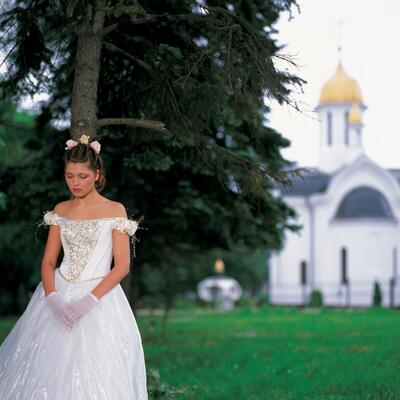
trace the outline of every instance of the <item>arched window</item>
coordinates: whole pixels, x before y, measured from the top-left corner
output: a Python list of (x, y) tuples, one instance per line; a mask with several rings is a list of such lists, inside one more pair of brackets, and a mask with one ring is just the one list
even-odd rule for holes
[(362, 186), (351, 191), (344, 197), (339, 206), (335, 216), (336, 219), (361, 218), (376, 218), (393, 219), (394, 217), (390, 206), (384, 195), (378, 191), (370, 187)]
[(306, 261), (302, 261), (300, 264), (300, 279), (301, 285), (306, 285), (307, 283), (307, 265)]
[(344, 137), (345, 145), (348, 146), (349, 146), (349, 130), (348, 117), (349, 113), (347, 110), (345, 113), (345, 139)]
[(341, 250), (341, 283), (343, 284), (347, 284), (348, 282), (348, 266), (347, 253), (347, 249), (343, 247)]
[(332, 114), (333, 113), (329, 112), (327, 114), (327, 143), (329, 146), (332, 145)]

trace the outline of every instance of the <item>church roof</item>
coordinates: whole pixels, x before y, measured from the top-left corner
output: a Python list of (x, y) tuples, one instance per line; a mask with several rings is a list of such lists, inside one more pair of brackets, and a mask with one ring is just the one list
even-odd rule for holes
[(292, 181), (292, 185), (282, 187), (281, 191), (284, 196), (306, 196), (315, 193), (321, 192), (325, 192), (329, 184), (332, 175), (325, 174), (320, 171), (316, 169), (309, 169), (302, 173), (302, 177), (295, 176)]
[(400, 169), (388, 169), (387, 171), (392, 174), (399, 184), (400, 184)]
[[(310, 195), (316, 193), (324, 193), (328, 187), (330, 182), (333, 177), (338, 171), (330, 175), (322, 172), (315, 168), (308, 168), (302, 174), (303, 178), (297, 176), (292, 179), (292, 185), (282, 186), (281, 188), (281, 192), (283, 196), (305, 196)], [(388, 169), (387, 171), (393, 176), (400, 185), (400, 169)]]

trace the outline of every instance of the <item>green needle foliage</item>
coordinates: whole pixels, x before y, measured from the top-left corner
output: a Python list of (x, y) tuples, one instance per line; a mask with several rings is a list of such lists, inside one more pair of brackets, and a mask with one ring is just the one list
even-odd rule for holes
[[(0, 182), (14, 182), (9, 189), (13, 196), (9, 204), (13, 206), (3, 218), (4, 222), (15, 219), (38, 218), (42, 209), (49, 208), (68, 195), (63, 187), (61, 156), (66, 139), (88, 133), (101, 139), (109, 184), (103, 194), (125, 203), (130, 216), (145, 215), (145, 229), (139, 232), (141, 237), (131, 276), (124, 284), (130, 300), (154, 290), (162, 295), (168, 309), (178, 289), (175, 278), (178, 268), (190, 268), (190, 258), (218, 247), (225, 250), (247, 247), (250, 253), (257, 249), (275, 249), (281, 247), (284, 229), (297, 229), (289, 222), (294, 213), (275, 193), (276, 184), (288, 181), (288, 163), (279, 152), (290, 143), (278, 133), (267, 127), (268, 101), (289, 102), (292, 86), (303, 84), (301, 79), (275, 67), (280, 48), (275, 38), (274, 24), (282, 12), (288, 12), (297, 5), (293, 0), (195, 2), (186, 0), (156, 1), (4, 1), (0, 7), (0, 28), (6, 71), (0, 78), (0, 96), (18, 101), (26, 95), (45, 92), (49, 98), (42, 102), (37, 120), (37, 135), (24, 145), (39, 156), (18, 170), (7, 170)], [(162, 276), (157, 287), (149, 289), (142, 281), (153, 270)], [(60, 129), (67, 122), (71, 122), (71, 129)], [(10, 260), (16, 270), (23, 267)], [(38, 265), (30, 265), (37, 272)]]

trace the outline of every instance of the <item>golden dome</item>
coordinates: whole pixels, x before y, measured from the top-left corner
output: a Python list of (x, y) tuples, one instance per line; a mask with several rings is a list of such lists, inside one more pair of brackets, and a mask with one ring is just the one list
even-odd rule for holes
[(322, 88), (320, 95), (319, 104), (344, 103), (354, 103), (363, 104), (361, 90), (357, 82), (352, 78), (347, 75), (342, 66), (340, 61), (337, 68), (333, 76), (326, 82)]
[(354, 103), (353, 104), (349, 114), (348, 115), (348, 124), (362, 124), (362, 115), (361, 110), (358, 104)]

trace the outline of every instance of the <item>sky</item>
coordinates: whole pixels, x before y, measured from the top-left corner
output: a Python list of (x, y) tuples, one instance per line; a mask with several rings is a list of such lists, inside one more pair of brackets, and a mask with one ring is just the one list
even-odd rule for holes
[(282, 151), (286, 159), (297, 162), (301, 166), (315, 166), (318, 161), (319, 135), (319, 120), (313, 110), (317, 103), (322, 86), (335, 72), (339, 59), (338, 48), (340, 44), (342, 65), (347, 73), (358, 82), (367, 108), (363, 116), (363, 141), (366, 154), (373, 160), (385, 168), (400, 168), (400, 127), (398, 122), (400, 113), (400, 54), (398, 43), (400, 36), (400, 0), (386, 0), (379, 2), (368, 0), (298, 0), (300, 13), (293, 7), (293, 19), (289, 20), (289, 14), (285, 12), (275, 26), (280, 31), (276, 36), (279, 43), (287, 45), (282, 52), (291, 55), (300, 67), (292, 71), (307, 81), (303, 88), (304, 93), (295, 93), (292, 98), (301, 103), (301, 113), (291, 107), (272, 104), (269, 125), (277, 130), (291, 141), (291, 147)]

